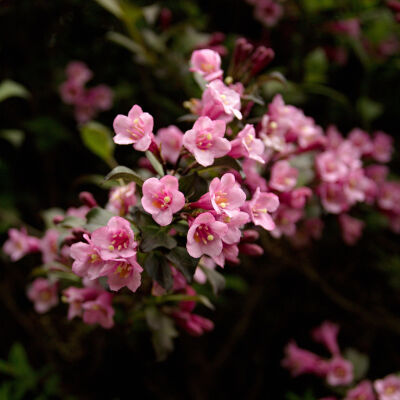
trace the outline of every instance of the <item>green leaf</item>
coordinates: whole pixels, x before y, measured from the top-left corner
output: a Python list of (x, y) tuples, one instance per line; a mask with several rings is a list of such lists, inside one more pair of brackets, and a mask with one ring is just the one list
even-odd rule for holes
[(202, 196), (208, 190), (208, 186), (207, 181), (203, 178), (199, 176), (197, 172), (194, 172), (188, 175), (182, 176), (179, 180), (179, 185), (180, 191), (184, 193), (188, 200), (196, 200)]
[(366, 97), (361, 97), (357, 102), (357, 109), (361, 115), (364, 120), (365, 121), (369, 123), (373, 121), (379, 117), (383, 112), (383, 105)]
[(226, 156), (221, 158), (215, 159), (214, 163), (211, 166), (203, 168), (198, 168), (197, 171), (199, 174), (215, 169), (233, 169), (241, 173), (243, 179), (245, 179), (245, 176), (240, 161), (229, 156)]
[(64, 228), (74, 228), (81, 227), (85, 224), (85, 220), (84, 219), (73, 216), (66, 216), (60, 224), (57, 225)]
[(100, 227), (107, 225), (108, 222), (110, 218), (114, 216), (114, 214), (104, 209), (99, 207), (95, 207), (90, 210), (86, 216), (87, 222), (85, 228), (91, 232)]
[(141, 228), (142, 240), (140, 246), (143, 252), (147, 253), (157, 248), (162, 247), (169, 249), (176, 247), (177, 243), (175, 239), (169, 234), (167, 228), (161, 228), (158, 226), (151, 225), (149, 226), (145, 226)]
[(11, 143), (14, 147), (20, 147), (25, 137), (25, 133), (23, 131), (15, 129), (7, 129), (9, 130), (4, 130), (0, 131), (0, 138), (4, 139)]
[(185, 248), (181, 247), (175, 247), (167, 254), (167, 259), (173, 263), (177, 269), (181, 272), (189, 283), (192, 282), (192, 279), (199, 261), (199, 258), (194, 258), (190, 256)]
[(82, 140), (87, 148), (93, 152), (96, 155), (105, 161), (105, 162), (110, 163), (113, 158), (113, 154), (115, 145), (112, 139), (112, 134), (110, 130), (105, 126), (97, 122), (91, 121), (80, 128)]
[(201, 267), (207, 278), (213, 290), (214, 294), (216, 294), (225, 288), (225, 279), (222, 274), (213, 269), (201, 266)]
[(146, 156), (155, 170), (160, 176), (165, 176), (163, 167), (161, 164), (154, 155), (154, 154), (149, 151), (146, 151)]
[(143, 266), (149, 276), (167, 290), (172, 289), (173, 283), (173, 278), (171, 270), (169, 265), (164, 255), (158, 252), (151, 252), (146, 258)]
[(368, 371), (369, 365), (369, 357), (355, 349), (349, 348), (344, 351), (344, 358), (351, 362), (354, 368), (353, 375), (354, 373), (354, 380), (357, 381), (363, 379), (366, 375)]
[(117, 32), (108, 32), (106, 36), (108, 40), (118, 44), (123, 47), (127, 49), (138, 56), (142, 59), (146, 59), (146, 54), (142, 46), (138, 44), (130, 38)]
[(23, 86), (20, 84), (14, 81), (10, 80), (3, 80), (0, 84), (0, 103), (8, 98), (15, 97), (28, 98), (30, 95), (29, 91)]
[(155, 351), (157, 356), (157, 360), (161, 361), (165, 360), (168, 355), (174, 348), (173, 343), (173, 339), (178, 336), (178, 332), (176, 331), (174, 322), (171, 318), (166, 315), (162, 313), (155, 307), (148, 307), (145, 311), (146, 320), (149, 327), (152, 332), (152, 340)]
[(96, 2), (108, 11), (118, 18), (120, 18), (123, 16), (123, 12), (121, 8), (118, 0), (95, 0)]
[(203, 77), (198, 73), (197, 72), (193, 74), (193, 77), (196, 82), (202, 91), (204, 91), (206, 88), (207, 83)]
[(305, 74), (304, 81), (310, 83), (322, 83), (326, 82), (327, 77), (328, 65), (328, 61), (325, 53), (322, 48), (318, 48), (308, 54), (305, 60)]
[(116, 166), (104, 179), (105, 181), (122, 179), (125, 185), (133, 181), (134, 182), (138, 185), (141, 186), (143, 185), (144, 181), (141, 177), (132, 170), (129, 168), (122, 166)]

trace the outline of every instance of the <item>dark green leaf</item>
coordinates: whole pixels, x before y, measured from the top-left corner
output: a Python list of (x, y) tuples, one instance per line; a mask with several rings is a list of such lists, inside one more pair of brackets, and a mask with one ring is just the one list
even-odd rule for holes
[(145, 261), (143, 266), (146, 271), (151, 278), (157, 282), (164, 288), (168, 290), (172, 289), (173, 283), (173, 278), (171, 270), (169, 265), (164, 255), (158, 252), (151, 252), (147, 257)]
[(141, 186), (143, 185), (144, 181), (141, 177), (132, 170), (131, 169), (124, 166), (116, 166), (104, 179), (105, 181), (122, 179), (123, 180), (125, 184), (127, 184), (133, 181), (134, 182), (138, 185)]
[(85, 224), (85, 220), (74, 216), (66, 216), (63, 220), (58, 226), (65, 228), (74, 228), (81, 227)]
[(211, 166), (203, 168), (198, 168), (197, 171), (199, 174), (216, 169), (233, 169), (237, 171), (241, 174), (242, 178), (245, 179), (245, 176), (240, 161), (228, 156), (226, 156), (221, 158), (215, 159), (214, 163)]
[(86, 216), (87, 222), (85, 228), (91, 232), (100, 227), (107, 225), (108, 222), (110, 218), (114, 216), (112, 213), (104, 209), (99, 207), (95, 207), (90, 210)]
[(190, 256), (185, 248), (181, 247), (175, 247), (168, 253), (167, 258), (184, 276), (188, 282), (191, 282), (195, 271), (198, 264), (199, 260), (198, 258), (194, 258)]
[(202, 269), (206, 276), (208, 281), (209, 281), (213, 290), (214, 294), (216, 294), (223, 289), (224, 289), (225, 285), (225, 279), (220, 273), (215, 270), (206, 267), (202, 267)]
[(141, 227), (142, 240), (140, 246), (143, 252), (149, 252), (156, 248), (163, 247), (169, 249), (174, 248), (177, 244), (176, 240), (169, 234), (167, 229), (157, 226), (152, 225), (148, 226)]
[(161, 164), (154, 155), (154, 154), (149, 151), (146, 151), (146, 156), (155, 170), (160, 176), (164, 176), (164, 172), (163, 167)]
[(179, 184), (180, 190), (184, 193), (187, 198), (193, 201), (201, 197), (208, 190), (208, 186), (207, 181), (203, 178), (199, 176), (197, 172), (194, 172), (189, 175), (183, 176), (179, 179)]

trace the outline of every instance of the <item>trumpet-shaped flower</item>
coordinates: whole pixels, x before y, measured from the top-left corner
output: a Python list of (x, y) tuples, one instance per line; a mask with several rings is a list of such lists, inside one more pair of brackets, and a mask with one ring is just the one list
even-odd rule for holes
[(223, 72), (220, 67), (221, 67), (221, 60), (220, 55), (216, 52), (212, 50), (208, 49), (204, 49), (200, 50), (196, 50), (192, 53), (191, 60), (191, 66), (190, 71), (195, 72), (201, 75), (206, 81), (210, 82), (216, 79), (222, 78)]
[(83, 321), (87, 324), (92, 325), (98, 323), (104, 328), (108, 329), (113, 327), (114, 323), (113, 318), (115, 312), (112, 306), (112, 302), (113, 294), (103, 291), (95, 300), (87, 301), (82, 304), (83, 312)]
[(275, 194), (271, 193), (261, 192), (259, 187), (257, 188), (251, 200), (247, 202), (247, 209), (249, 213), (251, 219), (254, 224), (260, 226), (269, 231), (273, 230), (275, 228), (275, 224), (270, 214), (271, 213), (276, 211), (279, 205), (279, 198)]
[(229, 155), (235, 158), (244, 157), (249, 158), (262, 163), (266, 163), (262, 157), (264, 150), (264, 144), (262, 140), (257, 138), (256, 137), (254, 126), (250, 124), (246, 124), (244, 128), (238, 133), (237, 137), (231, 142), (232, 148)]
[(157, 133), (156, 140), (161, 149), (161, 154), (164, 160), (168, 161), (173, 164), (175, 164), (179, 156), (182, 147), (183, 141), (183, 134), (180, 129), (173, 125), (166, 128), (159, 129)]

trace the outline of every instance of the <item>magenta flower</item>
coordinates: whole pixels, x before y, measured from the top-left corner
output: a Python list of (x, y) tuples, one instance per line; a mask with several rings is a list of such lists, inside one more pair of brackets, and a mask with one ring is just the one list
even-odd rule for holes
[(60, 85), (59, 90), (60, 96), (63, 102), (67, 104), (74, 104), (78, 102), (83, 96), (84, 94), (84, 90), (83, 86), (79, 84), (72, 80), (67, 80)]
[(59, 236), (59, 232), (54, 229), (48, 229), (45, 234), (41, 241), (40, 245), (42, 254), (43, 263), (49, 263), (57, 259), (58, 255), (58, 243), (57, 243)]
[(335, 182), (342, 179), (346, 176), (348, 172), (348, 168), (344, 162), (339, 158), (337, 152), (331, 151), (326, 151), (320, 154), (316, 158), (316, 168), (319, 175), (322, 180), (326, 182)]
[(387, 166), (374, 164), (375, 165), (370, 165), (365, 168), (364, 169), (365, 175), (379, 185), (385, 182), (386, 179), (389, 172), (389, 170)]
[(182, 147), (183, 141), (183, 134), (180, 129), (173, 125), (171, 125), (166, 128), (159, 129), (156, 137), (156, 141), (159, 146), (161, 150), (161, 154), (164, 160), (168, 161), (174, 165), (177, 161)]
[(338, 214), (342, 212), (347, 211), (349, 207), (349, 203), (343, 189), (343, 185), (339, 183), (322, 183), (318, 188), (318, 193), (321, 198), (321, 202), (326, 211), (334, 214)]
[(63, 295), (62, 300), (69, 304), (68, 315), (68, 321), (76, 317), (76, 316), (81, 317), (83, 313), (83, 309), (82, 306), (84, 302), (91, 301), (97, 298), (99, 294), (103, 292), (103, 290), (96, 287), (84, 287), (86, 288), (69, 287), (63, 291)]
[(27, 295), (30, 300), (34, 303), (34, 307), (37, 313), (44, 313), (58, 304), (58, 286), (57, 282), (52, 283), (48, 280), (44, 278), (36, 278), (29, 287), (27, 291)]
[(120, 258), (128, 258), (134, 256), (136, 253), (137, 244), (134, 239), (134, 234), (128, 221), (123, 218), (115, 216), (111, 218), (105, 227), (101, 227), (95, 230), (92, 234), (91, 241), (94, 246), (98, 248), (101, 259), (106, 260), (114, 260)]
[(106, 275), (108, 278), (108, 285), (112, 291), (116, 291), (120, 290), (124, 286), (128, 287), (134, 293), (139, 287), (141, 283), (141, 273), (144, 269), (136, 262), (136, 255), (127, 259), (118, 259), (109, 261), (105, 266), (102, 271), (102, 275)]
[(220, 80), (215, 80), (208, 85), (202, 96), (202, 101), (201, 116), (207, 116), (214, 120), (219, 119), (229, 122), (235, 117), (238, 119), (242, 119), (242, 115), (240, 111), (241, 105), (240, 100), (240, 96), (236, 91), (229, 88)]
[(146, 212), (150, 213), (155, 221), (162, 226), (170, 225), (174, 214), (183, 208), (185, 203), (185, 198), (182, 192), (179, 191), (179, 183), (177, 178), (170, 175), (166, 175), (159, 180), (156, 178), (149, 178), (143, 185), (143, 196), (141, 200), (142, 205)]
[(375, 160), (379, 162), (386, 163), (390, 161), (392, 156), (393, 148), (393, 141), (392, 137), (381, 131), (379, 131), (374, 133), (373, 144), (372, 156)]
[(374, 387), (378, 395), (379, 400), (400, 400), (400, 378), (393, 374), (387, 376), (383, 379), (377, 380), (374, 383)]
[(312, 336), (314, 340), (322, 344), (330, 351), (332, 355), (336, 355), (340, 354), (339, 344), (338, 346), (337, 338), (339, 330), (339, 326), (329, 321), (326, 321), (312, 331)]
[(208, 117), (200, 117), (194, 124), (193, 128), (185, 133), (183, 139), (183, 144), (194, 156), (198, 163), (204, 166), (208, 166), (213, 164), (215, 158), (219, 158), (225, 156), (230, 151), (231, 147), (230, 142), (223, 137), (225, 133), (226, 125), (224, 121), (219, 120), (213, 121)]
[(328, 372), (326, 376), (326, 380), (329, 385), (334, 386), (349, 385), (353, 380), (353, 367), (352, 363), (344, 359), (340, 356), (335, 356), (329, 363), (328, 368)]
[(37, 238), (28, 235), (26, 230), (24, 227), (19, 230), (12, 228), (8, 230), (9, 239), (4, 243), (3, 248), (4, 253), (10, 256), (11, 260), (15, 262), (23, 257), (27, 254), (34, 252), (39, 251), (40, 247), (40, 240)]
[(342, 232), (342, 236), (345, 243), (349, 245), (354, 245), (358, 241), (362, 234), (363, 229), (366, 224), (362, 221), (352, 217), (347, 214), (341, 214), (339, 217), (339, 222)]
[(223, 242), (228, 244), (232, 244), (240, 242), (241, 232), (240, 228), (246, 224), (250, 220), (249, 215), (245, 212), (240, 211), (236, 211), (230, 216), (224, 213), (218, 219), (219, 221), (224, 223), (227, 225), (228, 229), (227, 233), (222, 237)]
[(199, 215), (192, 223), (190, 226), (187, 237), (187, 243), (186, 247), (188, 252), (192, 257), (197, 258), (203, 255), (209, 255), (210, 257), (219, 256), (223, 249), (222, 238), (228, 231), (228, 227), (223, 223), (215, 220), (214, 216), (208, 212)]
[(270, 180), (269, 185), (272, 189), (282, 192), (289, 191), (294, 188), (297, 182), (298, 174), (298, 170), (295, 168), (290, 166), (289, 162), (285, 160), (277, 161), (273, 166), (271, 170), (271, 176)]
[(250, 124), (246, 124), (244, 128), (240, 131), (235, 139), (231, 142), (232, 148), (229, 155), (235, 158), (244, 157), (249, 158), (262, 163), (266, 163), (265, 162), (262, 156), (264, 152), (264, 145), (262, 140), (257, 138), (256, 137), (254, 126)]
[(121, 216), (125, 215), (129, 210), (132, 207), (137, 204), (137, 199), (135, 194), (136, 186), (134, 182), (132, 182), (126, 185), (115, 187), (110, 190), (109, 196), (109, 200), (106, 208), (112, 212), (117, 213)]
[(83, 311), (83, 320), (86, 324), (90, 324), (90, 325), (98, 323), (104, 328), (108, 329), (113, 327), (114, 323), (113, 318), (115, 312), (112, 306), (112, 300), (113, 294), (103, 291), (96, 299), (89, 301), (84, 302), (82, 305)]
[(360, 383), (354, 388), (348, 391), (344, 400), (374, 400), (376, 399), (371, 382), (367, 380), (365, 380)]
[(116, 133), (114, 137), (114, 142), (121, 145), (132, 144), (135, 149), (139, 151), (144, 151), (148, 150), (153, 138), (153, 118), (150, 114), (143, 112), (141, 107), (135, 104), (126, 116), (119, 114), (114, 120), (113, 126)]
[(283, 14), (283, 7), (277, 2), (273, 0), (258, 0), (255, 4), (254, 17), (267, 27), (271, 27), (276, 25), (281, 18)]
[(247, 209), (249, 213), (251, 219), (254, 224), (262, 227), (266, 230), (270, 231), (275, 228), (275, 224), (270, 214), (271, 213), (276, 211), (279, 206), (279, 198), (275, 194), (271, 193), (261, 192), (258, 187), (251, 200), (247, 202)]
[(212, 50), (208, 49), (203, 49), (201, 50), (196, 50), (192, 53), (191, 60), (191, 66), (190, 71), (195, 72), (199, 74), (208, 82), (218, 79), (222, 78), (223, 72), (220, 67), (221, 67), (221, 60), (220, 55), (216, 52)]

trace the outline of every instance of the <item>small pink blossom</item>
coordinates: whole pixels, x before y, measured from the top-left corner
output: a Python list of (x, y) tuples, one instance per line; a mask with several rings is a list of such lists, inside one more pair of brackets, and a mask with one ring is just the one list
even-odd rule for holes
[(217, 256), (213, 256), (212, 258), (215, 263), (222, 268), (224, 268), (225, 263), (228, 262), (232, 264), (239, 264), (240, 261), (238, 257), (239, 253), (239, 248), (237, 244), (227, 244), (223, 242), (223, 248), (221, 253)]
[(179, 311), (181, 310), (172, 312), (172, 317), (174, 318), (177, 325), (193, 336), (200, 336), (209, 331), (213, 330), (215, 324), (210, 320), (199, 315), (195, 314), (185, 311)]
[(107, 85), (101, 84), (87, 90), (87, 95), (90, 100), (90, 102), (96, 110), (104, 111), (109, 110), (112, 106), (113, 97), (113, 93), (111, 89)]
[(366, 176), (371, 179), (377, 184), (379, 185), (385, 182), (386, 179), (389, 172), (389, 170), (387, 166), (374, 164), (375, 165), (371, 165), (367, 166), (364, 170)]
[(104, 328), (108, 329), (113, 327), (114, 323), (113, 318), (115, 312), (112, 306), (112, 302), (113, 294), (103, 291), (95, 300), (87, 301), (82, 304), (83, 312), (83, 321), (87, 324), (92, 325), (98, 323)]
[(360, 22), (359, 19), (355, 18), (349, 18), (351, 19), (344, 20), (340, 20), (330, 23), (329, 29), (330, 27), (331, 32), (338, 34), (344, 34), (350, 37), (354, 38), (358, 38), (361, 32)]
[(300, 187), (288, 192), (282, 193), (280, 197), (280, 200), (288, 205), (293, 208), (303, 209), (305, 207), (308, 197), (309, 199), (312, 195), (312, 191), (310, 188), (306, 187)]
[(10, 256), (11, 260), (15, 262), (31, 252), (35, 252), (39, 251), (40, 247), (40, 239), (33, 237), (28, 235), (26, 230), (24, 227), (19, 230), (12, 228), (8, 230), (9, 239), (4, 243), (3, 248), (4, 253)]
[(334, 214), (338, 214), (345, 211), (349, 210), (349, 203), (343, 189), (343, 185), (339, 183), (322, 183), (318, 188), (318, 193), (321, 198), (321, 202), (326, 211)]
[(198, 163), (204, 166), (208, 166), (213, 164), (215, 158), (219, 158), (225, 156), (230, 151), (231, 147), (230, 142), (223, 137), (226, 129), (226, 125), (224, 121), (219, 120), (213, 121), (208, 117), (200, 117), (195, 123), (192, 129), (185, 133), (183, 139), (183, 144), (194, 156)]
[(358, 241), (362, 234), (363, 229), (366, 224), (362, 221), (352, 217), (347, 214), (341, 214), (339, 217), (339, 221), (342, 232), (343, 239), (347, 245), (354, 245)]
[(254, 224), (262, 227), (266, 230), (270, 231), (275, 228), (275, 224), (270, 214), (271, 213), (276, 211), (279, 205), (279, 198), (275, 194), (271, 193), (261, 192), (259, 187), (257, 188), (251, 200), (246, 203), (246, 208), (248, 211), (251, 219)]
[(215, 256), (219, 256), (223, 250), (222, 237), (228, 232), (228, 227), (223, 223), (215, 220), (214, 216), (208, 212), (199, 215), (192, 223), (190, 226), (187, 237), (187, 245), (186, 247), (188, 252), (192, 257), (197, 258), (203, 255)]
[(276, 213), (274, 213), (273, 218), (275, 224), (275, 228), (271, 231), (271, 235), (276, 238), (279, 238), (283, 235), (289, 236), (293, 236), (296, 232), (296, 223), (302, 218), (303, 214), (303, 210), (299, 209), (291, 208), (281, 204)]
[(193, 277), (193, 278), (197, 283), (201, 284), (205, 284), (207, 280), (207, 277), (203, 270), (204, 269), (209, 269), (214, 270), (216, 267), (216, 263), (210, 258), (206, 256), (205, 256), (203, 257), (202, 257), (199, 264), (203, 267), (202, 268), (198, 266)]
[(277, 1), (273, 0), (259, 0), (255, 2), (254, 17), (266, 26), (271, 27), (275, 26), (281, 18), (283, 14), (283, 7)]
[(246, 224), (250, 220), (249, 215), (245, 212), (240, 211), (236, 211), (230, 216), (225, 213), (219, 216), (218, 220), (226, 224), (228, 228), (227, 232), (222, 238), (223, 242), (228, 244), (232, 244), (240, 242), (241, 232), (240, 228)]
[(137, 105), (134, 105), (127, 116), (119, 114), (114, 120), (113, 126), (116, 133), (114, 137), (114, 142), (121, 145), (132, 144), (135, 150), (142, 151), (148, 150), (153, 138), (153, 118), (150, 114), (143, 112), (141, 107)]
[(135, 196), (136, 187), (135, 182), (128, 183), (129, 184), (112, 188), (109, 194), (109, 200), (106, 208), (111, 211), (117, 213), (121, 216), (125, 215), (129, 210), (132, 207), (136, 205), (137, 201), (136, 194)]
[(204, 49), (200, 50), (196, 50), (192, 53), (191, 60), (191, 66), (190, 71), (195, 72), (199, 74), (208, 82), (218, 79), (222, 78), (223, 74), (221, 67), (221, 60), (220, 55), (216, 52), (212, 50), (208, 49)]
[(329, 363), (328, 368), (328, 372), (326, 378), (328, 384), (332, 386), (349, 385), (353, 380), (353, 367), (352, 363), (344, 359), (340, 355), (332, 359)]
[(272, 167), (271, 172), (271, 176), (269, 186), (273, 189), (281, 192), (285, 192), (289, 191), (294, 188), (297, 182), (298, 174), (298, 170), (290, 165), (288, 161), (282, 160), (275, 163)]
[(371, 153), (373, 149), (373, 144), (368, 133), (358, 128), (354, 128), (349, 134), (348, 138), (353, 145), (358, 148), (361, 154), (363, 155), (367, 155)]
[(256, 161), (246, 157), (242, 164), (243, 170), (246, 176), (245, 184), (254, 192), (259, 186), (261, 191), (267, 191), (268, 188), (266, 180), (261, 176), (257, 169), (257, 165), (258, 165)]
[(40, 245), (42, 254), (43, 263), (49, 263), (57, 259), (58, 255), (58, 244), (59, 232), (54, 229), (48, 229), (45, 234), (41, 241)]
[(78, 102), (82, 97), (84, 94), (84, 90), (83, 86), (79, 84), (72, 80), (67, 80), (60, 85), (59, 90), (60, 96), (62, 100), (65, 104), (74, 104)]
[(367, 380), (365, 380), (360, 383), (354, 388), (348, 391), (344, 400), (374, 400), (376, 399), (371, 382)]
[(339, 331), (339, 326), (329, 321), (326, 321), (312, 331), (312, 336), (314, 340), (322, 344), (330, 351), (332, 355), (339, 355), (340, 353), (339, 344), (338, 346), (337, 338)]
[(214, 120), (221, 119), (229, 123), (235, 117), (238, 119), (242, 119), (242, 115), (240, 111), (241, 105), (240, 96), (236, 91), (229, 88), (220, 80), (215, 80), (208, 84), (202, 96), (201, 116), (207, 116)]
[(377, 380), (374, 383), (374, 387), (378, 395), (379, 400), (400, 400), (400, 377), (393, 374), (387, 376), (383, 379)]
[(185, 198), (182, 192), (179, 191), (179, 184), (178, 180), (175, 176), (167, 175), (158, 180), (157, 178), (150, 178), (145, 181), (143, 185), (143, 196), (141, 200), (142, 205), (146, 212), (150, 213), (155, 221), (162, 226), (170, 225), (174, 214), (183, 208), (185, 204)]
[(102, 260), (114, 260), (120, 258), (128, 258), (134, 256), (136, 253), (137, 244), (134, 239), (134, 234), (129, 222), (123, 218), (115, 216), (111, 218), (105, 227), (101, 227), (95, 230), (92, 234), (91, 241), (94, 246), (99, 249), (99, 253)]
[(264, 152), (264, 145), (262, 140), (257, 138), (256, 137), (254, 126), (250, 124), (246, 124), (244, 128), (240, 131), (235, 139), (231, 142), (232, 148), (229, 154), (230, 156), (235, 158), (244, 157), (249, 158), (262, 163), (266, 163), (265, 162), (262, 156)]
[(393, 141), (392, 137), (381, 131), (377, 131), (379, 132), (375, 132), (373, 139), (373, 145), (372, 156), (375, 160), (379, 162), (385, 163), (390, 162), (393, 151)]
[(37, 313), (44, 313), (58, 304), (58, 286), (57, 282), (53, 283), (48, 280), (44, 278), (36, 278), (29, 287), (27, 293), (28, 298), (34, 303), (34, 307)]
[[(83, 313), (83, 309), (82, 306), (84, 302), (91, 301), (97, 298), (99, 294), (104, 290), (95, 286), (93, 287), (78, 288), (76, 287), (70, 287), (64, 290), (62, 300), (69, 304), (68, 315), (68, 321), (76, 317), (76, 316), (81, 317)], [(94, 281), (90, 281), (91, 283), (96, 282)]]
[(168, 161), (174, 165), (177, 161), (182, 147), (183, 141), (183, 134), (180, 129), (173, 125), (171, 125), (166, 128), (162, 128), (158, 130), (156, 138), (156, 143), (160, 146), (161, 150), (161, 154), (164, 160)]
[(396, 213), (400, 213), (400, 182), (392, 181), (387, 181), (380, 185), (378, 194), (377, 199), (378, 206), (382, 209), (386, 211), (393, 211)]
[(92, 72), (87, 66), (84, 62), (78, 61), (70, 61), (66, 68), (66, 72), (68, 80), (75, 82), (76, 84), (83, 85), (89, 81), (92, 78), (93, 74)]
[(335, 182), (342, 179), (346, 176), (348, 172), (348, 168), (344, 162), (339, 158), (336, 152), (330, 150), (324, 152), (320, 154), (316, 157), (316, 168), (319, 175), (323, 181), (328, 182)]
[(366, 192), (369, 187), (370, 180), (365, 176), (363, 169), (355, 169), (349, 173), (344, 181), (343, 189), (349, 203), (352, 204), (364, 201), (366, 197)]

